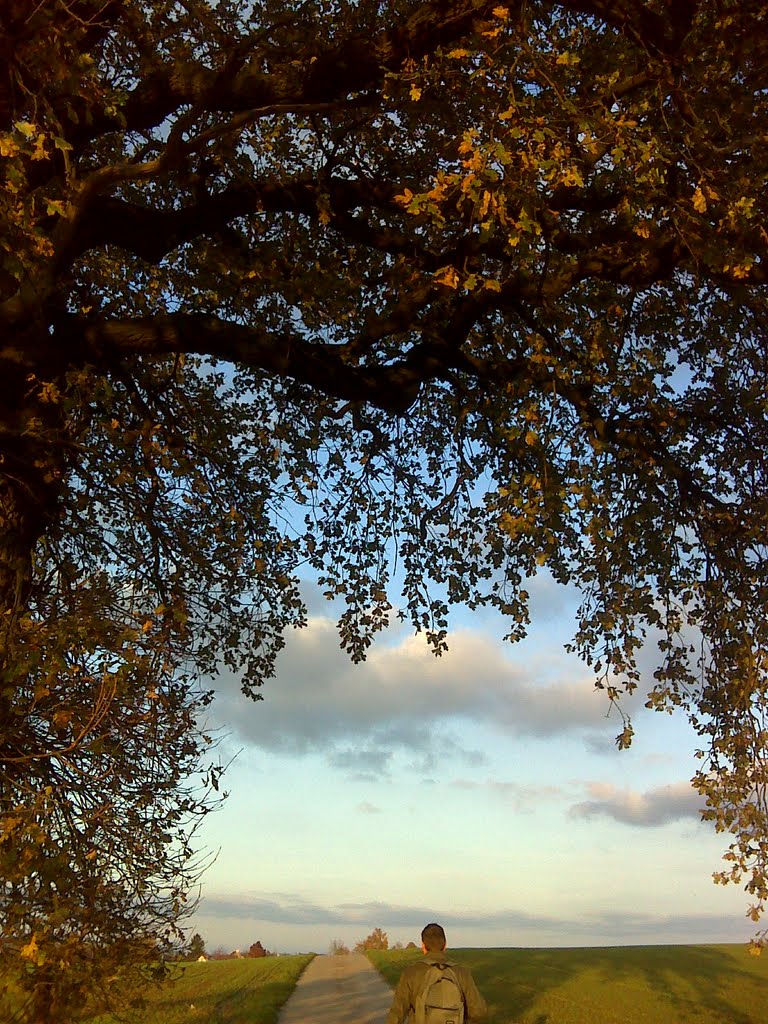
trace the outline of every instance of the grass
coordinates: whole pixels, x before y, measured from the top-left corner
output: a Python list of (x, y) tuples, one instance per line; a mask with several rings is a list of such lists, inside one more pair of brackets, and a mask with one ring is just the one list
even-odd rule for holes
[(146, 1008), (118, 1018), (110, 1015), (96, 1017), (91, 1024), (117, 1024), (127, 1020), (132, 1024), (247, 1024), (275, 1024), (281, 1008), (293, 990), (299, 977), (314, 955), (306, 955), (192, 963), (180, 965), (179, 975), (175, 980), (161, 988), (148, 990)]
[[(556, 949), (470, 949), (449, 951), (454, 960), (471, 968), (479, 988), (489, 1003), (492, 1024), (763, 1024), (768, 1018), (768, 956), (752, 957), (744, 946), (701, 945)], [(403, 968), (421, 956), (420, 951), (371, 951), (368, 955), (385, 979), (394, 986)]]

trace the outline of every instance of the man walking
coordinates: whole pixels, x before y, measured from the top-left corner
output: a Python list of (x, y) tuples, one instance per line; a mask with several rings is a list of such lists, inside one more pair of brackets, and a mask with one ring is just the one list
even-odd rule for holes
[(405, 967), (397, 985), (392, 1005), (387, 1018), (387, 1024), (403, 1024), (406, 1020), (411, 1024), (479, 1024), (487, 1017), (487, 1006), (476, 986), (470, 970), (449, 960), (446, 955), (446, 937), (443, 928), (438, 923), (429, 923), (421, 932), (424, 959)]

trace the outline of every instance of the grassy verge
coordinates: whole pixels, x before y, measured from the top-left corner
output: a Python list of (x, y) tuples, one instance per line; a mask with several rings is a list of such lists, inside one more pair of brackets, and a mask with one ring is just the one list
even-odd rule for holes
[[(743, 946), (655, 946), (570, 949), (471, 949), (450, 951), (450, 957), (471, 968), (479, 988), (489, 1003), (492, 1024), (765, 1024), (768, 1014), (768, 956), (752, 957)], [(403, 968), (422, 954), (411, 951), (372, 951), (369, 958), (390, 984), (395, 984)]]
[(108, 1015), (95, 1018), (91, 1024), (117, 1024), (127, 1020), (134, 1024), (275, 1024), (280, 1010), (292, 992), (299, 977), (314, 955), (307, 955), (180, 964), (178, 977), (162, 988), (148, 990), (146, 1009), (118, 1017)]

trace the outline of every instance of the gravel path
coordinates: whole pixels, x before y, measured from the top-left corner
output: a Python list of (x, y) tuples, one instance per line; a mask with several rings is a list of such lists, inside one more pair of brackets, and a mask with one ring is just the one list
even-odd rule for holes
[(351, 953), (347, 955), (318, 955), (310, 963), (300, 978), (295, 989), (284, 1006), (279, 1018), (279, 1024), (383, 1024), (392, 1001), (393, 992), (363, 954)]

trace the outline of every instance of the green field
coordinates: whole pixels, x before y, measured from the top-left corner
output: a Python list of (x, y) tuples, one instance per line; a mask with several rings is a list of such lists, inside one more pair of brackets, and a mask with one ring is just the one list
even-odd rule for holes
[[(146, 1008), (127, 1017), (121, 1015), (120, 1024), (127, 1019), (133, 1024), (275, 1024), (280, 1009), (294, 989), (297, 979), (314, 955), (309, 955), (218, 961), (180, 965), (177, 979), (159, 989), (148, 989)], [(92, 1024), (113, 1024), (117, 1019), (109, 1015), (95, 1018)]]
[[(768, 951), (758, 958), (749, 954), (745, 946), (663, 946), (556, 949), (452, 949), (449, 956), (471, 968), (480, 989), (490, 1005), (492, 1024), (667, 1024), (764, 1024), (768, 1019)], [(395, 984), (404, 966), (422, 956), (412, 951), (370, 951), (370, 959), (390, 984)]]

